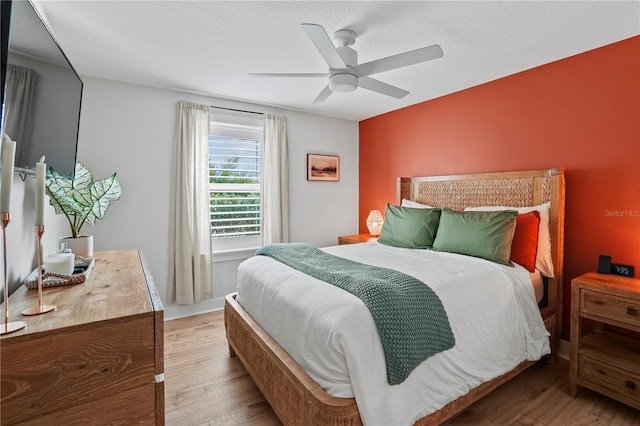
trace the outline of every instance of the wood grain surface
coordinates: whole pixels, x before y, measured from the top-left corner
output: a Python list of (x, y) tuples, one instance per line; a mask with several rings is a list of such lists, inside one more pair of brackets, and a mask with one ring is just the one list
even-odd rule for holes
[(640, 279), (591, 272), (572, 279), (570, 378), (570, 393), (576, 397), (584, 387), (597, 391), (616, 399), (640, 410)]
[(155, 375), (163, 372), (163, 325), (162, 306), (150, 276), (143, 268), (140, 253), (136, 250), (95, 253), (95, 267), (84, 284), (44, 289), (43, 303), (57, 305), (57, 311), (41, 315), (24, 317), (19, 313), (25, 308), (37, 304), (37, 290), (18, 289), (9, 299), (12, 318), (27, 322), (27, 329), (3, 336), (0, 342), (1, 366), (1, 420), (3, 425), (25, 422), (29, 424), (72, 424), (81, 420), (93, 424), (163, 424), (163, 383), (156, 383)]

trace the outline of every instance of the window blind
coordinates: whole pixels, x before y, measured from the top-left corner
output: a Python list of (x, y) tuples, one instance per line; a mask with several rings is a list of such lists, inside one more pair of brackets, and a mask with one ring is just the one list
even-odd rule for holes
[(262, 135), (262, 120), (251, 117), (212, 114), (211, 133), (209, 140), (209, 179), (211, 230), (212, 238), (240, 237), (261, 234), (260, 184), (260, 147)]

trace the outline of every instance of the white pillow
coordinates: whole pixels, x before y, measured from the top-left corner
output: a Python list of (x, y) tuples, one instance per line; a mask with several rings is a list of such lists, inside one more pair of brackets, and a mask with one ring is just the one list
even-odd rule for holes
[(515, 210), (519, 213), (526, 213), (537, 210), (540, 214), (540, 220), (538, 236), (538, 243), (535, 267), (543, 275), (554, 279), (554, 270), (551, 249), (551, 241), (549, 229), (549, 215), (550, 203), (548, 202), (537, 206), (526, 207), (491, 206), (473, 207), (468, 207), (463, 210), (468, 211), (484, 211), (507, 210)]
[(431, 206), (423, 204), (410, 200), (406, 199), (402, 199), (401, 206), (401, 207), (416, 208), (426, 209), (427, 208), (434, 208)]

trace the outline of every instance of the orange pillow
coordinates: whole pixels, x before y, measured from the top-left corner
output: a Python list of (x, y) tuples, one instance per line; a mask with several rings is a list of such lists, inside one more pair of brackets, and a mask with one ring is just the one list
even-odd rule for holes
[(532, 212), (518, 214), (517, 219), (515, 233), (512, 242), (510, 259), (534, 273), (538, 243), (538, 233), (540, 221), (540, 215), (538, 211), (530, 211)]

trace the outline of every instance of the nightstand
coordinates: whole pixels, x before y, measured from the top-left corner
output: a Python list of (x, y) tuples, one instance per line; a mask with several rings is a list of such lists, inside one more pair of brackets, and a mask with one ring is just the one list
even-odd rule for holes
[(570, 378), (570, 394), (576, 397), (581, 387), (587, 387), (640, 410), (640, 279), (590, 272), (572, 280), (571, 295)]
[(350, 244), (361, 243), (371, 241), (375, 241), (379, 238), (376, 236), (372, 236), (367, 233), (363, 234), (359, 234), (340, 236), (338, 238), (338, 245)]

